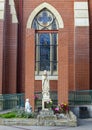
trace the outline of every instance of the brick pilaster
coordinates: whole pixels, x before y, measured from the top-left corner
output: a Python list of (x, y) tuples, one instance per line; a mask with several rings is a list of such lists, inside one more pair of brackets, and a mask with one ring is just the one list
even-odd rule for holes
[(35, 70), (35, 42), (34, 37), (35, 39), (34, 34), (34, 30), (32, 29), (26, 29), (26, 35), (25, 50), (25, 98), (29, 98), (30, 102), (32, 106), (34, 112), (34, 84), (35, 76), (34, 78)]
[(67, 32), (63, 32), (62, 30), (59, 30), (59, 38), (58, 53), (58, 103), (59, 103), (63, 102), (68, 103), (68, 80), (69, 82), (68, 75), (68, 37)]

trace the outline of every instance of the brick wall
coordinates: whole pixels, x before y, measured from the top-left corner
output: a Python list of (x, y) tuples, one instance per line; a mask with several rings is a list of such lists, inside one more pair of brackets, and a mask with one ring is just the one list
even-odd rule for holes
[[(40, 80), (36, 80), (35, 83), (34, 87), (35, 85), (35, 92), (41, 92), (42, 90), (42, 81)], [(57, 82), (59, 81), (55, 80), (50, 80), (50, 91), (57, 91)]]
[[(8, 2), (8, 0), (6, 0), (7, 4), (6, 3), (5, 18), (5, 23), (3, 23), (3, 20), (0, 20), (0, 94), (4, 93), (8, 93), (25, 92), (26, 96), (26, 98), (30, 98), (31, 99), (31, 103), (34, 110), (34, 92), (37, 91), (35, 92), (41, 91), (41, 80), (35, 81), (35, 72), (34, 74), (35, 68), (35, 35), (35, 31), (32, 29), (27, 30), (26, 26), (29, 16), (35, 8), (43, 2), (46, 2), (50, 4), (55, 8), (57, 9), (63, 20), (64, 24), (64, 28), (58, 30), (59, 35), (58, 40), (58, 59), (59, 57), (58, 66), (58, 80), (52, 80), (50, 81), (50, 85), (51, 91), (58, 91), (58, 100), (59, 104), (62, 101), (68, 102), (68, 91), (71, 90), (92, 89), (92, 34), (92, 0), (89, 0), (89, 12), (90, 26), (79, 27), (74, 25), (74, 2), (88, 2), (88, 0), (68, 0), (67, 2), (64, 0), (36, 0), (38, 1), (30, 0), (15, 0), (17, 13), (19, 20), (19, 24), (15, 23), (12, 23), (12, 16), (10, 13), (10, 8)], [(17, 25), (18, 27), (19, 27), (18, 34), (17, 33)], [(18, 42), (17, 39), (17, 35), (18, 35)], [(2, 88), (2, 83), (3, 85), (3, 91)], [(89, 32), (90, 29), (90, 34)], [(4, 33), (4, 38), (3, 36)], [(90, 40), (90, 45), (89, 43)]]
[[(61, 29), (61, 38), (57, 40), (60, 42), (58, 43), (60, 47), (61, 44), (61, 50), (59, 47), (58, 57), (59, 55), (59, 76), (58, 81), (51, 81), (50, 83), (52, 91), (53, 90), (58, 90), (59, 94), (59, 96), (62, 92), (62, 96), (59, 97), (61, 102), (61, 98), (62, 99), (67, 101), (68, 93), (67, 94), (68, 90), (74, 90), (79, 89), (77, 90), (84, 89), (89, 89), (89, 44), (89, 28), (87, 27), (74, 27), (74, 2), (88, 2), (88, 0), (68, 0), (67, 2), (64, 0), (41, 0), (37, 1), (31, 0), (25, 0), (23, 1), (21, 0), (20, 8), (21, 7), (23, 8), (19, 9), (19, 16), (20, 20), (22, 17), (22, 21), (23, 25), (21, 23), (21, 19), (19, 27), (23, 29), (20, 29), (19, 33), (21, 33), (21, 37), (19, 34), (19, 38), (22, 39), (17, 42), (19, 42), (18, 51), (18, 56), (20, 57), (18, 60), (18, 90), (19, 92), (24, 91), (24, 82), (25, 76), (24, 78), (25, 72), (25, 60), (24, 59), (25, 55), (25, 46), (27, 43), (25, 39), (26, 35), (26, 27), (27, 21), (29, 17), (33, 10), (43, 2), (46, 2), (50, 4), (55, 8), (57, 9), (57, 10), (60, 14), (63, 20), (64, 24), (64, 29)], [(36, 84), (33, 86), (35, 86), (34, 90), (37, 91), (41, 91), (41, 81), (36, 81), (32, 84)], [(63, 42), (64, 44), (66, 43), (67, 44), (65, 54), (67, 62), (62, 59), (64, 52), (60, 52), (63, 48)], [(91, 20), (92, 5), (91, 0), (89, 0), (90, 14), (89, 12), (90, 18), (90, 20)], [(92, 28), (90, 31), (90, 48), (91, 46), (91, 36)], [(65, 94), (67, 95), (65, 98), (63, 98)], [(90, 50), (90, 56), (91, 54), (91, 48)], [(18, 1), (15, 0), (16, 4)], [(34, 44), (32, 40), (30, 41)], [(55, 84), (53, 88), (53, 86), (54, 82)], [(64, 70), (61, 69), (64, 67)], [(90, 21), (90, 25), (91, 25), (91, 21)], [(31, 64), (27, 65), (30, 66)], [(31, 73), (34, 74), (34, 72)], [(60, 59), (61, 56), (61, 61)], [(92, 57), (90, 60), (91, 61)], [(30, 83), (31, 85), (31, 80)], [(66, 55), (67, 53), (67, 57)], [(63, 92), (64, 90), (64, 94)]]
[[(58, 83), (55, 85), (57, 85), (56, 88), (58, 88), (58, 92), (59, 96), (58, 97), (60, 103), (62, 100), (67, 102), (68, 100), (68, 87), (72, 89), (73, 91), (74, 87), (74, 17), (73, 2), (75, 1), (71, 0), (68, 0), (70, 1), (66, 2), (63, 0), (62, 1), (46, 0), (45, 2), (47, 2), (53, 6), (53, 7), (57, 9), (57, 10), (60, 14), (62, 17), (64, 24), (64, 28), (61, 32), (62, 38), (59, 39), (59, 48), (61, 45), (61, 50), (60, 47), (58, 51), (59, 61), (58, 65), (59, 67), (59, 72), (58, 70), (59, 76)], [(23, 44), (28, 44), (25, 41), (26, 26), (28, 18), (31, 13), (36, 7), (42, 3), (42, 1), (42, 0), (37, 1), (31, 0), (25, 0), (23, 4), (23, 36)], [(64, 54), (63, 48), (64, 43), (66, 48), (66, 49), (64, 48), (66, 50)], [(60, 60), (60, 56), (64, 57), (63, 58), (63, 59)], [(63, 33), (63, 31), (66, 32), (67, 33)], [(32, 39), (31, 42), (33, 42)], [(31, 78), (30, 81), (31, 83)], [(67, 36), (67, 40), (66, 38)], [(69, 47), (69, 51), (68, 49)], [(25, 87), (27, 87), (26, 85)], [(27, 52), (28, 54), (28, 51)], [(67, 60), (64, 60), (65, 59)], [(36, 91), (36, 88), (35, 89)], [(43, 1), (44, 2), (44, 0)]]

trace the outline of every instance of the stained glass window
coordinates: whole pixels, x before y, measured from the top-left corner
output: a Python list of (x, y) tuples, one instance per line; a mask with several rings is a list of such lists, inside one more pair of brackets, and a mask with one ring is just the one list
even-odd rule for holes
[[(40, 75), (40, 71), (41, 72), (45, 70), (49, 71), (51, 75), (54, 75), (54, 71), (55, 72), (56, 72), (55, 74), (57, 74), (57, 48), (58, 37), (58, 33), (56, 32), (54, 32), (54, 30), (58, 30), (58, 24), (56, 19), (54, 15), (49, 10), (45, 9), (44, 9), (38, 13), (34, 19), (32, 25), (32, 29), (33, 27), (36, 31), (35, 40), (35, 67), (36, 75)], [(41, 32), (38, 31), (41, 30)], [(48, 30), (48, 32), (45, 31)]]
[(40, 70), (43, 70), (41, 71), (46, 70), (50, 70), (50, 34), (44, 33), (42, 35), (41, 33), (39, 37), (40, 47)]
[(34, 19), (32, 24), (32, 28), (35, 28), (37, 30), (44, 30), (42, 29), (47, 30), (53, 30), (51, 29), (57, 30), (58, 28), (57, 20), (56, 19), (54, 15), (49, 11), (47, 9), (43, 9), (42, 11), (38, 13), (36, 17)]

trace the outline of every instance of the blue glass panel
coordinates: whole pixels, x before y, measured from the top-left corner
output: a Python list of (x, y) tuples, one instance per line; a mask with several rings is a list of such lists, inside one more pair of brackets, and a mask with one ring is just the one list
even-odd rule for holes
[(37, 29), (35, 30), (39, 29), (37, 30), (44, 30), (42, 29), (46, 30), (48, 29), (49, 30), (53, 30), (51, 29), (55, 30), (58, 29), (58, 23), (54, 15), (52, 14), (54, 13), (52, 13), (48, 10), (46, 8), (44, 9), (40, 12), (38, 13), (34, 19), (32, 24), (32, 28)]
[(57, 29), (57, 27), (55, 19), (54, 20), (52, 23), (52, 29)]
[(53, 33), (52, 36), (53, 48), (53, 53), (54, 51), (53, 56), (53, 70), (57, 70), (57, 33)]
[(37, 19), (34, 19), (33, 24), (33, 28), (36, 29), (37, 29), (36, 20)]
[(39, 38), (40, 42), (40, 68), (41, 72), (43, 70), (50, 70), (50, 35), (47, 33), (42, 33), (44, 34), (40, 34), (40, 40)]
[(53, 41), (53, 45), (56, 45), (57, 43), (57, 33), (53, 33), (52, 35)]
[(48, 11), (44, 11), (42, 12), (38, 15), (38, 19), (37, 19), (39, 23), (43, 25), (44, 27), (44, 25), (48, 25), (50, 21), (51, 23), (52, 19), (53, 19), (51, 13), (49, 16), (47, 12)]
[(53, 60), (56, 61), (57, 61), (57, 33), (53, 33), (52, 36), (53, 49), (53, 53), (54, 51), (53, 56)]

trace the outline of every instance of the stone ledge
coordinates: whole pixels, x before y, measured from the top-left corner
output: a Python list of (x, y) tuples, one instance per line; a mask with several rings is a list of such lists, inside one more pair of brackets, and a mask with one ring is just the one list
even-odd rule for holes
[(0, 125), (26, 125), (33, 126), (37, 124), (37, 119), (29, 119), (15, 118), (8, 119), (2, 118), (0, 118)]
[[(14, 119), (16, 118), (10, 119), (8, 119), (0, 118), (0, 125), (23, 125), (34, 126), (38, 126), (37, 121), (37, 119), (23, 119), (19, 118), (21, 119), (18, 118)], [(50, 121), (49, 120), (48, 125), (47, 124), (46, 122), (46, 126), (73, 126), (73, 127), (76, 126), (77, 126), (77, 122), (75, 121), (76, 122), (69, 120), (71, 121), (69, 121), (65, 119), (56, 119), (58, 120), (54, 120), (54, 122)], [(40, 126), (44, 126), (44, 124), (40, 124)]]
[(56, 118), (55, 114), (53, 117), (53, 115), (51, 116), (52, 115), (48, 116), (47, 114), (47, 117), (42, 115), (43, 116), (39, 116), (39, 114), (37, 119), (35, 118), (36, 119), (32, 118), (27, 119), (19, 118), (12, 118), (10, 119), (0, 118), (0, 125), (22, 125), (37, 126), (69, 126), (73, 127), (77, 126), (77, 119), (75, 115), (71, 112), (70, 111), (67, 117), (68, 118), (63, 119), (65, 118), (59, 118), (61, 119)]

